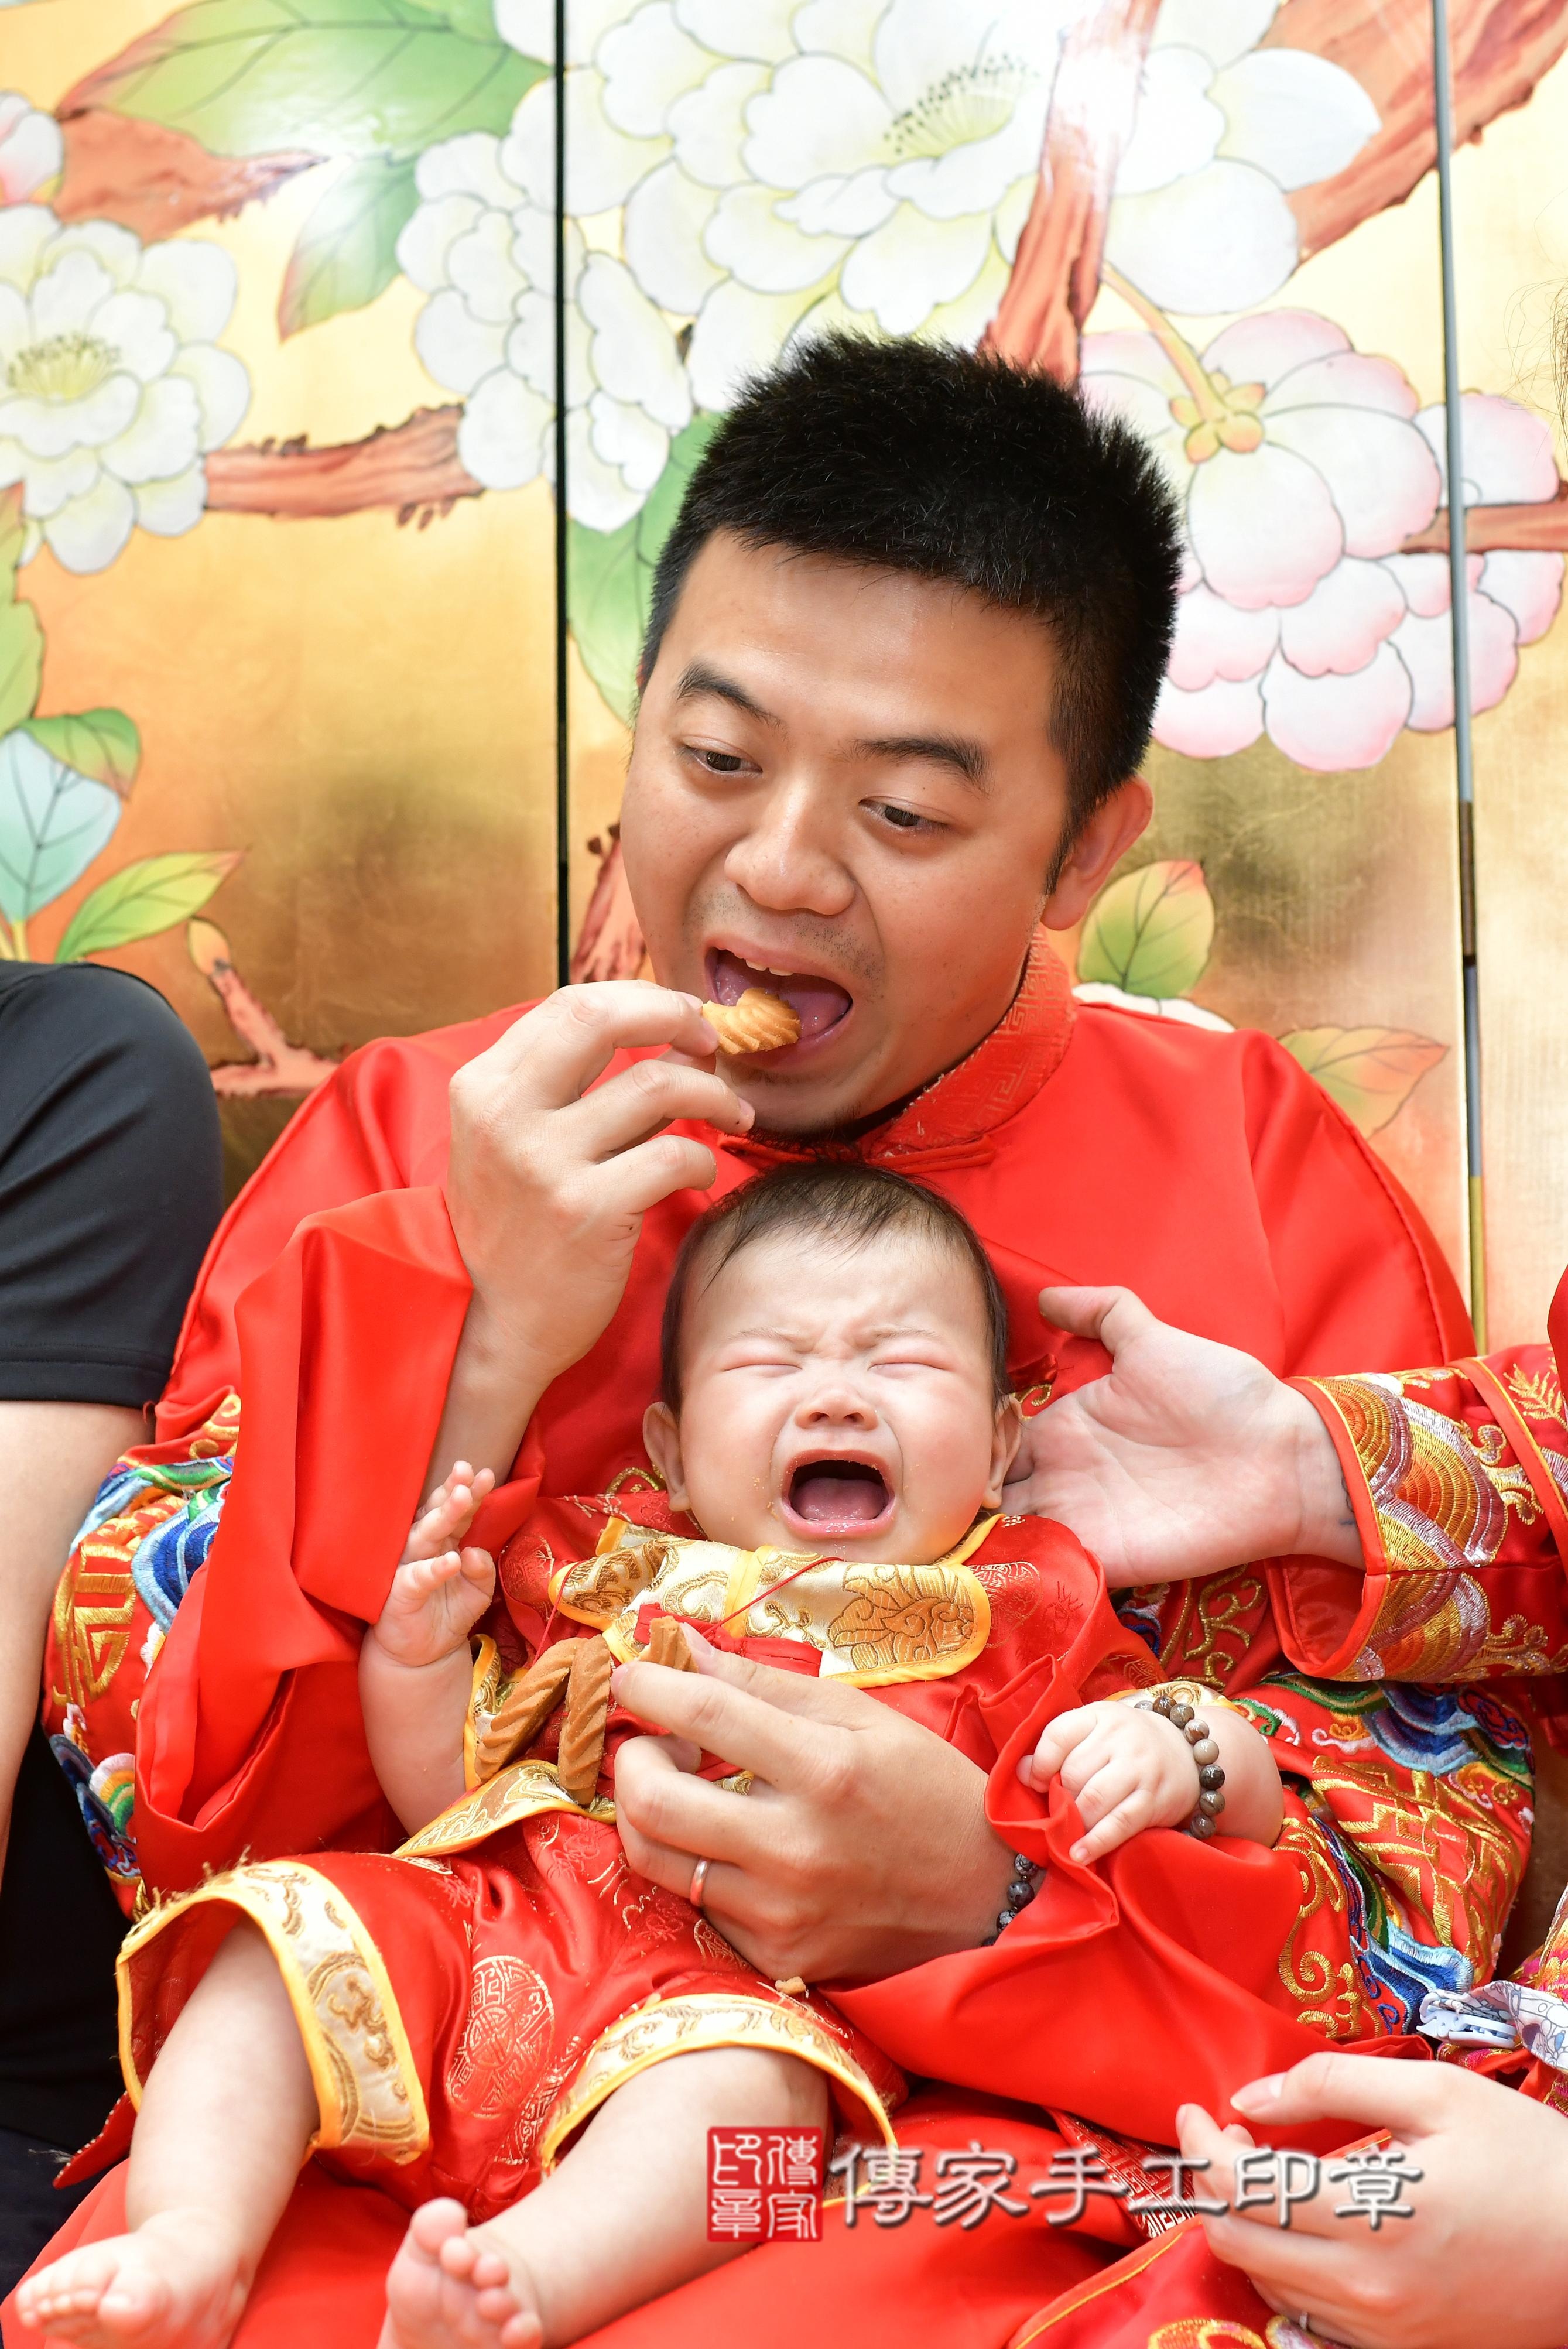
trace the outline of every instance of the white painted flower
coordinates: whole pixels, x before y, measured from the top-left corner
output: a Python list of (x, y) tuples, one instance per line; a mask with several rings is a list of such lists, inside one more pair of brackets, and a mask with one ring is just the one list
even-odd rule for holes
[(57, 178), (63, 166), (63, 138), (56, 117), (34, 108), (22, 93), (0, 91), (0, 206), (25, 202)]
[[(624, 255), (641, 290), (666, 312), (694, 319), (689, 369), (699, 405), (722, 409), (748, 372), (769, 361), (803, 324), (845, 323), (890, 334), (926, 332), (972, 344), (985, 329), (1003, 290), (1037, 178), (1044, 129), (1069, 0), (593, 0), (575, 11), (566, 82), (568, 211), (580, 218), (623, 205)], [(546, 202), (552, 162), (552, 89), (542, 82), (522, 101), (515, 126), (529, 153), (535, 202)], [(498, 29), (528, 54), (549, 55), (548, 0), (495, 0)]]
[(1312, 53), (1258, 46), (1277, 14), (1281, 0), (1163, 0), (1146, 61), (1133, 133), (1118, 169), (1106, 226), (1106, 258), (1163, 309), (1207, 316), (1250, 307), (1273, 295), (1293, 273), (1300, 256), (1297, 227), (1286, 194), (1345, 170), (1380, 126), (1370, 97), (1350, 73)]
[[(472, 132), (425, 150), (416, 169), (421, 202), (398, 242), (399, 265), (430, 298), (415, 324), (415, 346), (432, 378), (465, 398), (458, 452), (471, 474), (489, 489), (518, 488), (540, 475), (554, 479), (556, 370), (551, 290), (556, 266), (556, 231), (550, 206), (531, 201), (528, 160), (516, 126), (505, 140)], [(614, 530), (638, 512), (665, 468), (671, 437), (691, 419), (691, 395), (675, 335), (618, 259), (588, 249), (575, 223), (567, 229), (567, 504), (574, 516), (597, 530)]]
[(0, 486), (22, 483), (30, 555), (43, 538), (67, 570), (99, 572), (117, 558), (136, 525), (160, 535), (179, 535), (195, 526), (206, 503), (203, 455), (234, 433), (249, 402), (249, 380), (242, 362), (215, 345), (234, 305), (237, 276), (228, 254), (208, 242), (172, 240), (145, 248), (131, 232), (102, 220), (63, 225), (47, 207), (23, 204), (0, 211)]
[[(1433, 729), (1453, 722), (1447, 556), (1398, 551), (1433, 521), (1444, 497), (1442, 408), (1418, 409), (1416, 394), (1393, 361), (1355, 353), (1339, 326), (1306, 312), (1282, 311), (1241, 319), (1196, 355), (1171, 331), (1091, 336), (1084, 342), (1085, 383), (1141, 429), (1159, 451), (1183, 501), (1188, 557), (1172, 654), (1155, 722), (1156, 740), (1191, 757), (1222, 757), (1266, 735), (1300, 765), (1325, 772), (1368, 767), (1384, 757), (1403, 728)], [(1555, 613), (1563, 568), (1561, 556), (1511, 554), (1472, 559), (1469, 615), (1475, 707), (1501, 700), (1516, 671), (1518, 646), (1542, 633)], [(1467, 397), (1464, 406), (1469, 502), (1524, 502), (1556, 494), (1556, 474), (1544, 426), (1508, 400)]]

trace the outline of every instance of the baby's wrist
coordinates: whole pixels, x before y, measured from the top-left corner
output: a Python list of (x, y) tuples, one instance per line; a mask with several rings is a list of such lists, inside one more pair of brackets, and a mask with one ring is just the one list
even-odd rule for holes
[(1163, 1690), (1135, 1702), (1135, 1709), (1149, 1712), (1168, 1724), (1171, 1731), (1181, 1739), (1192, 1766), (1191, 1795), (1178, 1811), (1174, 1794), (1170, 1809), (1161, 1823), (1179, 1826), (1199, 1839), (1207, 1840), (1219, 1831), (1219, 1818), (1225, 1807), (1224, 1787), (1226, 1774), (1220, 1761), (1220, 1748), (1208, 1723), (1180, 1692)]

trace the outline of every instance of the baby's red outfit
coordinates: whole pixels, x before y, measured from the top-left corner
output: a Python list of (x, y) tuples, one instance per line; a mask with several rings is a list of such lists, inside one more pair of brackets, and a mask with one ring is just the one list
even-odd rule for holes
[(755, 1972), (696, 1908), (631, 1873), (612, 1821), (613, 1751), (639, 1724), (613, 1711), (597, 1793), (585, 1808), (564, 1794), (554, 1763), (558, 1713), (524, 1754), (477, 1784), (475, 1738), (525, 1665), (552, 1640), (601, 1631), (623, 1661), (639, 1653), (659, 1612), (696, 1622), (711, 1641), (766, 1662), (864, 1687), (945, 1739), (988, 1774), (1013, 1733), (1072, 1705), (1155, 1680), (1154, 1660), (1109, 1608), (1099, 1568), (1065, 1529), (1038, 1518), (991, 1518), (936, 1565), (873, 1565), (739, 1550), (693, 1538), (657, 1491), (606, 1497), (545, 1501), (501, 1554), (498, 1599), (482, 1628), (471, 1715), (469, 1794), (391, 1855), (333, 1852), (242, 1866), (157, 1910), (131, 1931), (122, 1954), (123, 2039), (132, 2095), (237, 1909), (263, 1930), (283, 1971), (309, 2055), (320, 2110), (317, 2152), (345, 2176), (376, 2181), (409, 2206), (449, 2192), (483, 2220), (526, 2194), (591, 2113), (634, 2074), (670, 2055), (727, 2044), (797, 2055), (826, 2074), (839, 2116), (862, 2138), (882, 2135), (905, 2090), (898, 2068), (820, 1994), (791, 1995)]

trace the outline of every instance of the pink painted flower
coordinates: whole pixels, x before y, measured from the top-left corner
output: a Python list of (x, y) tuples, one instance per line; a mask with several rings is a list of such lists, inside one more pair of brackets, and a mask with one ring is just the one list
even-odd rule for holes
[[(1184, 504), (1189, 555), (1173, 650), (1154, 729), (1158, 740), (1191, 757), (1223, 757), (1265, 735), (1298, 764), (1324, 772), (1368, 767), (1385, 756), (1403, 728), (1437, 729), (1453, 722), (1447, 556), (1401, 554), (1403, 544), (1430, 523), (1446, 498), (1443, 408), (1425, 408), (1392, 360), (1356, 353), (1338, 326), (1307, 312), (1283, 311), (1241, 318), (1197, 355), (1163, 321), (1159, 332), (1091, 335), (1083, 346), (1085, 385), (1140, 428), (1161, 453)], [(1518, 648), (1549, 626), (1560, 595), (1563, 560), (1555, 554), (1502, 554), (1471, 561), (1469, 616), (1474, 707), (1486, 709), (1504, 696), (1517, 668)], [(1463, 403), (1467, 502), (1532, 502), (1556, 495), (1557, 475), (1542, 422), (1505, 398), (1469, 395)]]

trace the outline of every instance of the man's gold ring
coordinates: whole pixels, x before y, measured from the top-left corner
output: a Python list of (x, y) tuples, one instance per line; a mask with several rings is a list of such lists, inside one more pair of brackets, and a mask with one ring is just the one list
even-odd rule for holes
[(688, 1899), (693, 1907), (701, 1909), (706, 1878), (710, 1866), (710, 1859), (704, 1856), (698, 1860), (693, 1872)]

